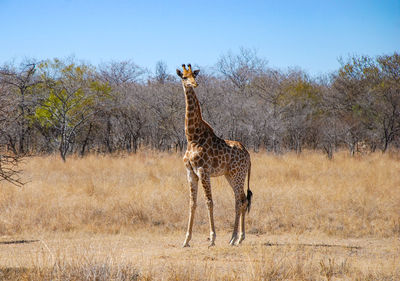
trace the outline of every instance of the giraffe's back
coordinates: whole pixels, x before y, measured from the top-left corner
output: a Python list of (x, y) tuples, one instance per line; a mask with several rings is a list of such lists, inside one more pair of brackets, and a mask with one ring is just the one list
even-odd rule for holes
[(188, 160), (195, 171), (201, 168), (212, 177), (227, 175), (238, 172), (240, 170), (247, 172), (247, 168), (250, 162), (250, 156), (248, 152), (240, 142), (228, 140), (224, 140), (215, 136), (207, 139), (202, 142), (192, 142), (188, 143), (188, 147), (184, 157), (185, 161)]

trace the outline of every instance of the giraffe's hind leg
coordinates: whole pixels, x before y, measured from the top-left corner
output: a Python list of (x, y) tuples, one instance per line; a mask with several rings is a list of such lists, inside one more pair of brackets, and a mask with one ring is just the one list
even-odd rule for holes
[[(239, 244), (244, 238), (244, 220), (243, 211), (241, 211), (246, 209), (243, 199), (244, 193), (243, 189), (244, 181), (244, 176), (238, 173), (231, 175), (225, 175), (234, 192), (235, 200), (235, 217), (234, 226), (231, 239), (229, 243), (231, 245), (235, 245), (237, 240)], [(238, 239), (239, 218), (241, 225), (241, 231), (240, 236)]]
[(240, 206), (239, 208), (239, 203), (236, 199), (236, 193), (235, 195), (235, 219), (234, 226), (231, 239), (230, 240), (229, 244), (231, 245), (235, 245), (235, 242), (237, 238), (238, 229), (239, 217), (239, 212)]
[(187, 230), (186, 236), (185, 240), (183, 244), (183, 247), (189, 247), (189, 241), (191, 240), (192, 234), (194, 216), (196, 208), (197, 202), (197, 198), (198, 182), (199, 178), (198, 177), (194, 172), (189, 162), (184, 160), (185, 165), (187, 170), (187, 176), (190, 186), (190, 203), (189, 216)]
[(247, 199), (242, 188), (241, 196), (240, 194), (241, 199), (240, 218), (240, 233), (239, 238), (237, 242), (237, 244), (240, 244), (245, 238), (245, 216), (247, 208), (247, 203), (248, 205)]

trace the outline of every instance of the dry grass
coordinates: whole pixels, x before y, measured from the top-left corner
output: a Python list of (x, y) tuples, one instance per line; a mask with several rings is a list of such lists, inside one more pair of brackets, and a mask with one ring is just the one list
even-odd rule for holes
[[(0, 279), (46, 280), (217, 280), (337, 280), (400, 280), (400, 203), (400, 155), (395, 153), (383, 155), (378, 153), (361, 157), (349, 158), (346, 153), (338, 153), (332, 161), (327, 160), (324, 155), (308, 151), (299, 156), (292, 154), (274, 156), (263, 153), (253, 154), (251, 188), (254, 194), (252, 210), (247, 219), (248, 236), (241, 247), (228, 247), (229, 233), (232, 227), (234, 210), (233, 193), (223, 177), (212, 180), (217, 232), (217, 247), (207, 250), (208, 221), (204, 200), (200, 195), (195, 221), (194, 236), (191, 249), (179, 248), (184, 238), (188, 209), (188, 190), (185, 171), (179, 155), (144, 151), (135, 155), (122, 157), (89, 156), (85, 158), (70, 158), (65, 164), (57, 157), (35, 157), (26, 160), (23, 177), (30, 182), (22, 188), (0, 183)], [(38, 242), (19, 244), (1, 243), (30, 238)]]

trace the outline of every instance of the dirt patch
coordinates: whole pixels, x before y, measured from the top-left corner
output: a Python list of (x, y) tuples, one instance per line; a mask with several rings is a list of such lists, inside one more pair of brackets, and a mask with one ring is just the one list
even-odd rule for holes
[[(208, 242), (205, 236), (195, 235), (190, 248), (180, 248), (184, 235), (180, 233), (160, 233), (139, 231), (130, 235), (95, 235), (85, 234), (51, 235), (35, 240), (9, 239), (0, 244), (0, 267), (4, 269), (20, 268), (25, 270), (12, 272), (27, 272), (27, 268), (53, 268), (56, 264), (58, 268), (80, 268), (84, 268), (90, 264), (89, 268), (105, 267), (109, 268), (134, 267), (141, 277), (147, 276), (149, 280), (161, 278), (193, 279), (197, 276), (207, 276), (206, 280), (224, 278), (228, 280), (242, 277), (246, 280), (256, 279), (263, 276), (271, 277), (276, 272), (278, 280), (294, 278), (318, 278), (328, 273), (339, 278), (349, 278), (371, 274), (382, 276), (400, 276), (399, 255), (400, 239), (346, 239), (301, 235), (249, 235), (240, 247), (232, 247), (228, 245), (230, 233), (219, 234), (216, 247), (208, 248)], [(294, 267), (298, 272), (293, 273)], [(20, 241), (30, 241), (25, 243)]]

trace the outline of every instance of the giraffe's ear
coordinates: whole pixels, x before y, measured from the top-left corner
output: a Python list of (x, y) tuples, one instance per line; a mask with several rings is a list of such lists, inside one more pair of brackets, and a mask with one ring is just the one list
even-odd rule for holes
[(182, 72), (178, 69), (176, 69), (176, 72), (178, 76), (182, 78), (183, 76)]
[(193, 77), (195, 77), (199, 74), (200, 70), (194, 70), (193, 73)]

